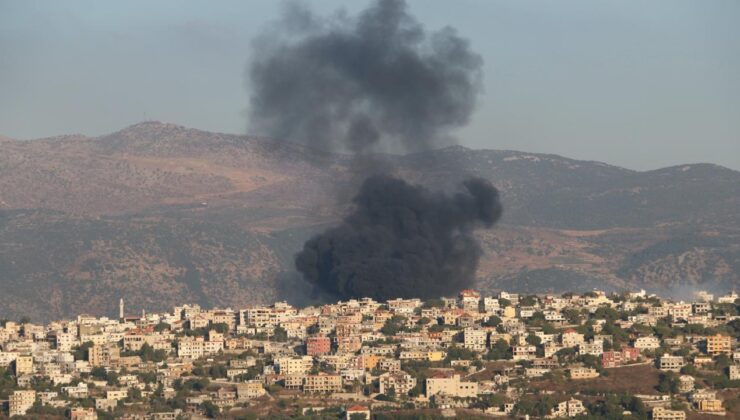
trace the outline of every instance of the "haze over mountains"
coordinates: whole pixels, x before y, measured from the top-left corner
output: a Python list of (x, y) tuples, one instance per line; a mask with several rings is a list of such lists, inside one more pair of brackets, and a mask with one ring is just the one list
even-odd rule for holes
[[(285, 296), (300, 283), (285, 272), (292, 271), (292, 259), (307, 237), (333, 223), (346, 212), (354, 180), (351, 158), (267, 139), (212, 133), (156, 122), (145, 122), (102, 137), (65, 136), (29, 141), (0, 138), (0, 289), (0, 316), (13, 317), (30, 314), (48, 319), (84, 312), (113, 314), (121, 296), (132, 310), (160, 310), (185, 301), (235, 307), (299, 296), (304, 290)], [(740, 284), (740, 172), (709, 164), (688, 164), (643, 173), (595, 162), (578, 161), (557, 156), (509, 151), (472, 150), (457, 146), (404, 156), (385, 156), (393, 172), (408, 180), (434, 188), (450, 188), (469, 175), (487, 178), (501, 191), (506, 212), (499, 227), (478, 233), (485, 252), (478, 273), (479, 290), (551, 291), (634, 288), (681, 292), (700, 288), (727, 290)]]

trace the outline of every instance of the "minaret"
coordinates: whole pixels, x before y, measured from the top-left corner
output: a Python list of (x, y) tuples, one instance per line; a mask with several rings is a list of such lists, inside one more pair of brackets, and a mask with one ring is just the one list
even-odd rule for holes
[(124, 301), (122, 297), (119, 302), (119, 319), (122, 320), (124, 319)]

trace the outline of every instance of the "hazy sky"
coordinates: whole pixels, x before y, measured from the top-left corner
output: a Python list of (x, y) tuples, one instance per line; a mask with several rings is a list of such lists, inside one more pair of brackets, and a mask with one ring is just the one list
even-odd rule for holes
[[(462, 143), (470, 147), (519, 150), (559, 154), (573, 158), (599, 160), (639, 170), (691, 162), (713, 162), (740, 170), (740, 0), (541, 0), (409, 0), (411, 11), (430, 31), (449, 24), (471, 40), (473, 47), (485, 59), (485, 90), (471, 124), (457, 133)], [(26, 139), (66, 133), (97, 135), (113, 131), (147, 118), (213, 131), (244, 133), (248, 130), (245, 114), (249, 95), (244, 79), (251, 38), (279, 15), (280, 2), (274, 0), (200, 1), (0, 0), (0, 135)], [(361, 9), (367, 1), (308, 0), (322, 14), (344, 6), (350, 13)]]

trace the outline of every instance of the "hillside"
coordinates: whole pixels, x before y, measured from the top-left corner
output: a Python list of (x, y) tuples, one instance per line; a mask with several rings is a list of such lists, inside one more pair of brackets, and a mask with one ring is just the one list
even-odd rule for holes
[[(81, 311), (113, 314), (119, 297), (127, 298), (132, 309), (163, 309), (175, 302), (192, 301), (208, 305), (239, 305), (307, 294), (289, 273), (293, 256), (308, 236), (338, 219), (344, 212), (358, 176), (357, 163), (348, 158), (262, 138), (211, 133), (158, 122), (145, 122), (102, 137), (62, 136), (26, 142), (3, 138), (0, 159), (0, 288), (0, 315), (11, 317), (26, 315), (47, 319)], [(740, 173), (714, 165), (690, 164), (641, 173), (596, 162), (578, 161), (557, 156), (508, 151), (472, 150), (457, 146), (412, 155), (383, 157), (392, 171), (407, 179), (436, 188), (447, 188), (468, 174), (488, 178), (501, 190), (506, 212), (500, 227), (479, 234), (485, 254), (479, 270), (479, 287), (485, 291), (500, 288), (530, 291), (640, 287), (687, 293), (697, 287), (728, 289), (740, 285)]]

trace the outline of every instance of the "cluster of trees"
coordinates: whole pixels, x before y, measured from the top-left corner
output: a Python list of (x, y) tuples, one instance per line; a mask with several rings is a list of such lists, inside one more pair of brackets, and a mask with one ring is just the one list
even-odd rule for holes
[(401, 332), (410, 332), (415, 330), (406, 326), (407, 318), (400, 315), (394, 315), (386, 321), (384, 325), (381, 329), (381, 333), (387, 336), (392, 336), (397, 334)]
[(649, 418), (647, 409), (640, 399), (628, 394), (616, 395), (610, 394), (605, 396), (603, 400), (599, 400), (595, 402), (585, 404), (590, 414), (588, 415), (579, 417), (579, 419), (618, 419), (624, 417), (622, 413), (629, 410), (633, 416), (629, 418), (644, 419)]
[(145, 362), (152, 362), (159, 363), (168, 359), (169, 352), (163, 349), (154, 350), (154, 348), (150, 345), (145, 343), (139, 351), (125, 351), (120, 354), (123, 356), (138, 356)]
[(108, 371), (103, 367), (95, 367), (91, 369), (90, 376), (98, 380), (103, 380), (107, 381), (108, 385), (114, 385), (118, 384), (118, 374), (114, 371)]
[(513, 358), (513, 353), (511, 348), (507, 342), (502, 339), (498, 339), (491, 347), (491, 348), (485, 357), (488, 360), (508, 360)]

